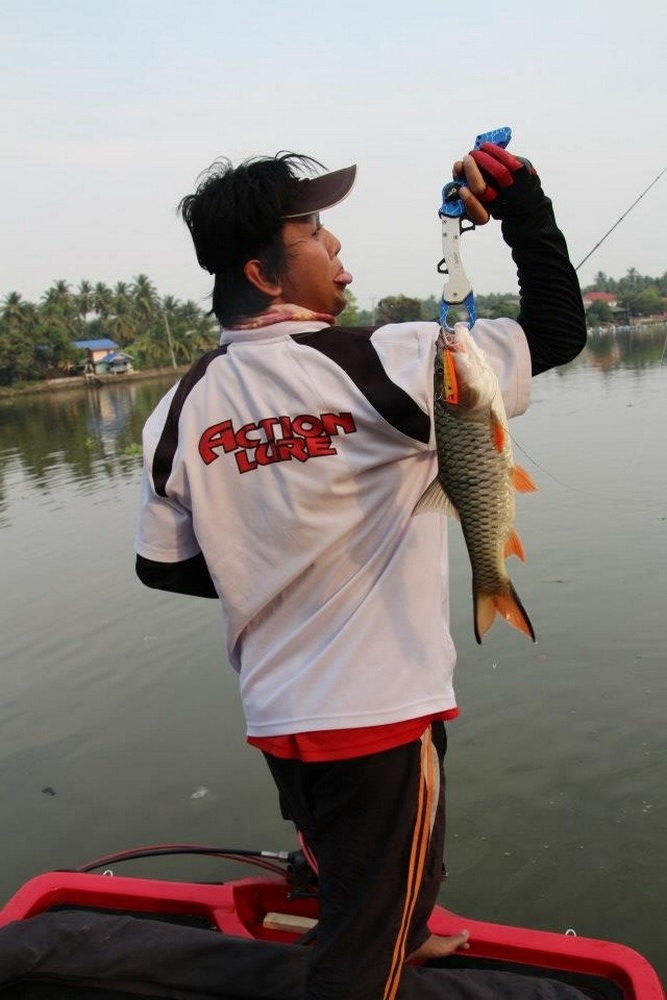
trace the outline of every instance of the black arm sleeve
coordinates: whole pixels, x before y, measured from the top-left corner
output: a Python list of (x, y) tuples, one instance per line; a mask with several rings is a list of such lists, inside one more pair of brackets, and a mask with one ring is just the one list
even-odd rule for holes
[(570, 360), (578, 355), (586, 344), (586, 322), (581, 292), (576, 273), (569, 259), (565, 238), (557, 226), (551, 201), (542, 190), (539, 178), (528, 162), (524, 160), (524, 168), (517, 171), (511, 186), (500, 190), (490, 209), (492, 216), (501, 220), (503, 238), (510, 248), (517, 267), (520, 296), (520, 312), (518, 320), (527, 338), (531, 355), (533, 376)]
[(217, 593), (202, 553), (191, 558), (177, 563), (167, 563), (150, 560), (138, 555), (136, 559), (136, 573), (142, 583), (151, 588), (193, 596), (217, 598)]
[(581, 352), (586, 342), (586, 321), (581, 292), (576, 273), (569, 259), (565, 238), (557, 227), (550, 199), (544, 197), (541, 205), (529, 214), (505, 219), (502, 223), (503, 237), (511, 249), (517, 268), (520, 293), (520, 312), (518, 320), (527, 338), (532, 360), (532, 371), (534, 375), (571, 360)]

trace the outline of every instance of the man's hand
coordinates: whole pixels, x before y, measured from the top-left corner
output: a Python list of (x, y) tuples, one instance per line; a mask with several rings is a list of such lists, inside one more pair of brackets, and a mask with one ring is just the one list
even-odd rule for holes
[[(545, 199), (537, 172), (530, 162), (488, 142), (483, 142), (479, 149), (475, 149), (454, 164), (454, 170), (460, 169), (460, 177), (466, 184), (470, 183), (476, 202), (475, 209), (483, 208), (496, 219), (505, 219), (530, 213), (543, 204)], [(477, 169), (476, 175), (468, 164), (471, 159)], [(471, 216), (473, 223), (478, 221)], [(476, 187), (472, 187), (473, 178)]]
[(483, 143), (479, 149), (473, 151), (454, 164), (454, 177), (467, 185), (461, 189), (460, 196), (466, 207), (466, 214), (477, 226), (488, 222), (489, 214), (498, 219), (533, 209), (543, 201), (544, 197), (536, 171), (529, 162), (492, 143)]
[(465, 207), (466, 217), (476, 225), (484, 225), (489, 221), (490, 215), (483, 203), (483, 198), (488, 186), (479, 168), (471, 154), (467, 154), (463, 159), (455, 162), (453, 168), (453, 178), (458, 181), (462, 181), (464, 185), (458, 192)]

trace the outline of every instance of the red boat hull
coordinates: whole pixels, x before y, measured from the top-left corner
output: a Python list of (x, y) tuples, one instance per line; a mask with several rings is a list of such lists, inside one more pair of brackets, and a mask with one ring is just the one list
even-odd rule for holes
[[(31, 879), (14, 895), (0, 912), (0, 926), (65, 906), (150, 914), (170, 915), (190, 919), (203, 919), (226, 934), (244, 938), (290, 942), (296, 940), (303, 932), (303, 926), (289, 930), (275, 928), (291, 924), (305, 924), (317, 918), (317, 900), (313, 898), (293, 898), (288, 880), (277, 877), (251, 877), (214, 885), (68, 872), (53, 872)], [(470, 949), (465, 952), (466, 959), (482, 959), (500, 963), (509, 963), (548, 970), (603, 977), (622, 989), (625, 1000), (664, 1000), (664, 992), (656, 973), (642, 956), (625, 946), (608, 942), (465, 919), (441, 907), (436, 907), (430, 920), (433, 933), (447, 935), (457, 933), (464, 923), (470, 933)]]

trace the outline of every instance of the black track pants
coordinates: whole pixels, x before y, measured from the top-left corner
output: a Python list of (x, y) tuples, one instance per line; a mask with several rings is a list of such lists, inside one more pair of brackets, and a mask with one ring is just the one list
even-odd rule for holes
[(427, 921), (435, 903), (442, 876), (445, 823), (445, 797), (443, 761), (446, 745), (444, 723), (433, 723), (419, 740), (387, 751), (342, 761), (310, 763), (264, 755), (280, 792), (282, 814), (294, 822), (318, 862), (320, 917), (308, 980), (307, 1000), (392, 1000), (396, 995), (404, 959), (428, 937)]

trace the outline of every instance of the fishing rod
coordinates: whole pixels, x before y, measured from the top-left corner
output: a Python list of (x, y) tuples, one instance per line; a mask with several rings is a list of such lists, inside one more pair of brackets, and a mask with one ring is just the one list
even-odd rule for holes
[(595, 245), (576, 267), (575, 270), (578, 270), (590, 257), (611, 233), (629, 213), (667, 171), (666, 166), (619, 218), (614, 224)]

